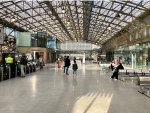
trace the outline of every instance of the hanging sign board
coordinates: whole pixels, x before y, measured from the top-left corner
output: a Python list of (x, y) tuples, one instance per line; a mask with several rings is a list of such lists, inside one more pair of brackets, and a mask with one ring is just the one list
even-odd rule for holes
[(0, 44), (3, 44), (4, 40), (4, 31), (3, 27), (0, 27)]

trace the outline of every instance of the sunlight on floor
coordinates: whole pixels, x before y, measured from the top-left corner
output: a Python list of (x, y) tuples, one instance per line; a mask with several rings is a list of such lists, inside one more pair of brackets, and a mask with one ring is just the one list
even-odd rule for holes
[(31, 79), (32, 88), (33, 96), (36, 92), (38, 90), (36, 89), (37, 85), (37, 76), (33, 76)]
[(107, 113), (109, 109), (110, 104), (113, 96), (113, 94), (107, 94), (103, 93), (105, 94), (93, 93), (90, 93), (86, 94), (86, 95), (79, 98), (74, 105), (73, 109), (71, 113)]

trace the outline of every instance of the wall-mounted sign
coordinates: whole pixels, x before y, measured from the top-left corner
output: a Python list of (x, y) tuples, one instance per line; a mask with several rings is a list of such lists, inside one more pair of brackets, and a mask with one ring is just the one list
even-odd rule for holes
[(4, 40), (4, 31), (3, 27), (0, 27), (0, 44), (3, 44)]

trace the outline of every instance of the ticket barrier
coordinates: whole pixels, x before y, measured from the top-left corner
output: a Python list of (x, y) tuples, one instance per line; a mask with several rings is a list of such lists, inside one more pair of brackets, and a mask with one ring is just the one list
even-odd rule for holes
[(139, 76), (142, 76), (143, 73), (141, 71), (137, 72), (135, 70), (131, 69), (127, 69), (125, 70), (119, 70), (119, 77), (118, 75), (119, 80), (124, 81), (126, 81), (135, 82), (133, 83), (137, 84)]
[(3, 66), (0, 66), (0, 81), (3, 81)]
[(30, 68), (28, 64), (26, 67), (26, 69), (25, 73), (28, 74), (30, 73)]
[[(24, 68), (25, 75), (26, 74), (28, 74), (32, 72), (35, 72), (36, 68), (35, 66), (28, 64), (27, 64), (26, 68)], [(16, 76), (21, 76), (21, 67), (19, 63), (16, 65)]]
[(11, 72), (9, 73), (11, 73), (10, 78), (12, 78), (16, 77), (16, 64), (14, 63), (10, 65), (11, 70), (10, 68)]
[(19, 63), (16, 63), (16, 76), (21, 76), (21, 68)]
[(36, 65), (35, 67), (34, 63), (30, 62), (28, 64), (30, 68), (30, 72), (35, 72), (36, 70)]
[(4, 65), (3, 70), (3, 79), (1, 80), (6, 80), (11, 78), (11, 66), (9, 65)]
[(33, 66), (32, 65), (28, 63), (26, 67), (26, 74), (28, 74), (34, 72), (33, 70)]
[(16, 77), (17, 75), (17, 69), (16, 65), (13, 65), (7, 64), (2, 67), (0, 67), (0, 71), (2, 71), (0, 73), (2, 73), (1, 79), (2, 80), (0, 81), (5, 80)]
[(34, 73), (36, 71), (36, 67), (33, 63), (32, 70)]
[[(21, 76), (21, 68), (19, 63), (17, 63), (14, 65), (10, 64), (0, 65), (0, 81), (6, 80), (14, 77)], [(35, 72), (36, 71), (36, 67), (33, 63), (33, 65), (29, 65), (29, 63), (24, 70), (26, 74), (28, 74), (32, 72)]]

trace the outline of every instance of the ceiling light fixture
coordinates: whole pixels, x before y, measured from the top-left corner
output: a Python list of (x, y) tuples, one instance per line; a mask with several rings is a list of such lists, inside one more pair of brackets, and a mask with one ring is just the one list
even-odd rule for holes
[(69, 20), (67, 23), (68, 24), (70, 24)]
[(122, 17), (119, 15), (119, 13), (114, 17), (118, 18)]
[(65, 13), (65, 9), (63, 7), (62, 9), (62, 13)]
[(14, 16), (11, 20), (11, 22), (15, 22), (16, 20)]
[(65, 10), (62, 10), (62, 13), (65, 13)]
[(109, 27), (106, 29), (111, 30), (111, 26), (107, 26)]

